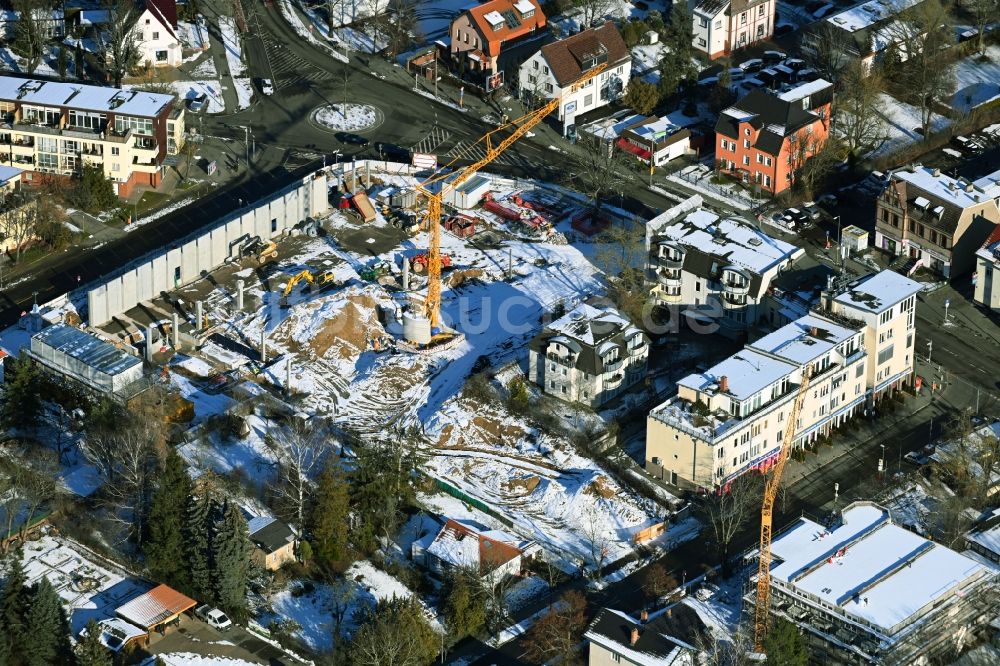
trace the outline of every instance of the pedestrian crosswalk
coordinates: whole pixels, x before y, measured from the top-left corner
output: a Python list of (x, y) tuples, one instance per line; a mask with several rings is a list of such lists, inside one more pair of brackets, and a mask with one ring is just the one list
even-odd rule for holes
[(329, 81), (334, 79), (334, 75), (330, 72), (315, 65), (301, 58), (282, 46), (270, 33), (264, 33), (263, 37), (268, 59), (275, 78), (275, 86), (278, 90), (319, 80)]
[[(473, 162), (483, 159), (486, 155), (485, 149), (481, 143), (463, 140), (456, 144), (445, 156), (454, 159), (459, 159), (464, 161)], [(527, 160), (519, 156), (517, 150), (517, 146), (512, 146), (494, 160), (494, 163), (505, 164), (512, 166), (526, 166)]]
[(428, 134), (418, 142), (412, 146), (412, 152), (419, 153), (435, 153), (439, 147), (447, 141), (451, 136), (450, 132), (436, 125), (433, 126)]

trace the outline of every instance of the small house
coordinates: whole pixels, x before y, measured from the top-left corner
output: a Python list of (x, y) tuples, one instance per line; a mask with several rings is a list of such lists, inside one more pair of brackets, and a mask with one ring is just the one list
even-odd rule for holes
[(295, 561), (295, 548), (296, 540), (295, 535), (291, 528), (283, 522), (270, 517), (253, 518), (248, 522), (249, 538), (254, 547), (251, 558), (254, 563), (269, 571), (276, 571), (287, 563)]
[(500, 530), (486, 529), (475, 523), (449, 519), (438, 532), (415, 542), (411, 548), (411, 557), (439, 577), (443, 577), (456, 568), (470, 568), (478, 571), (485, 582), (495, 584), (508, 575), (520, 574), (522, 562), (535, 556), (541, 550), (534, 542), (521, 539)]
[(164, 584), (160, 585), (118, 607), (115, 611), (117, 617), (148, 632), (156, 630), (162, 633), (167, 627), (178, 623), (180, 615), (197, 605), (196, 601)]
[[(106, 649), (115, 654), (129, 650), (132, 646), (143, 647), (148, 643), (148, 632), (119, 618), (107, 618), (98, 622), (97, 627), (100, 631), (99, 641)], [(81, 639), (89, 635), (85, 626), (79, 633)]]

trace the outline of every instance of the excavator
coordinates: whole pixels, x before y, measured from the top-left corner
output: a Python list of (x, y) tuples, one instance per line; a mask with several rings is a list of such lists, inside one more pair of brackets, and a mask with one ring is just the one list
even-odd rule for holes
[(315, 274), (310, 269), (305, 269), (290, 278), (284, 289), (281, 299), (282, 305), (287, 306), (287, 299), (299, 282), (304, 281), (311, 285), (317, 286), (322, 288), (333, 284), (334, 280), (334, 275), (332, 271), (325, 271)]

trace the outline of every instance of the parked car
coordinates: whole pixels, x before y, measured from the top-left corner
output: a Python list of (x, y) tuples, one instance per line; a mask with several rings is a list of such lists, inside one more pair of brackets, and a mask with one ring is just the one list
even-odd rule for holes
[(214, 628), (221, 631), (225, 631), (229, 629), (233, 626), (232, 622), (224, 612), (207, 604), (205, 604), (195, 609), (195, 615)]
[(195, 112), (199, 112), (203, 110), (207, 103), (207, 94), (201, 94), (189, 99), (187, 104), (190, 111)]
[(337, 132), (335, 136), (337, 140), (343, 143), (361, 146), (367, 146), (369, 143), (369, 139), (360, 135), (347, 132)]
[(804, 212), (796, 208), (789, 208), (784, 211), (785, 218), (793, 221), (797, 227), (804, 224), (809, 220), (809, 216)]
[(754, 72), (758, 71), (763, 68), (764, 62), (760, 59), (754, 58), (740, 63), (739, 67), (746, 72)]
[(822, 216), (822, 211), (816, 203), (810, 203), (803, 206), (803, 212), (807, 215), (809, 220), (815, 221), (819, 220)]
[(831, 193), (821, 195), (818, 199), (817, 203), (822, 206), (829, 207), (833, 207), (838, 204), (838, 200), (837, 196)]
[(763, 57), (764, 62), (771, 64), (775, 64), (779, 63), (783, 61), (787, 58), (787, 54), (783, 52), (773, 50), (769, 50), (764, 52)]
[(269, 96), (274, 94), (274, 89), (272, 80), (268, 78), (260, 79), (259, 83), (262, 94)]

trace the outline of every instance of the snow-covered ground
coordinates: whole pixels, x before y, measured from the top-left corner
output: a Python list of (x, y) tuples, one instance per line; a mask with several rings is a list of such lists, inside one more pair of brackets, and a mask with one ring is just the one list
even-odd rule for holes
[(325, 26), (325, 22), (320, 21), (320, 34), (323, 38), (318, 38), (316, 32), (317, 28), (310, 14), (310, 26), (308, 27), (300, 16), (299, 12), (290, 0), (277, 0), (277, 4), (282, 15), (297, 34), (311, 43), (319, 47), (332, 57), (343, 62), (347, 62), (347, 57), (337, 49), (341, 47), (328, 38), (329, 36)]
[(248, 108), (255, 93), (250, 77), (239, 77), (232, 79), (237, 96), (237, 105), (240, 110)]
[(479, 4), (474, 0), (423, 0), (416, 4), (416, 13), (418, 21), (418, 28), (428, 43), (447, 37), (452, 19), (465, 8)]
[(186, 652), (171, 652), (173, 653), (157, 654), (155, 657), (157, 665), (161, 663), (167, 666), (251, 666), (256, 662), (250, 662), (242, 659), (229, 657), (209, 656)]
[(191, 76), (198, 78), (217, 79), (218, 77), (218, 73), (213, 58), (209, 56), (204, 59), (200, 64), (191, 71)]
[(181, 81), (174, 81), (170, 83), (180, 99), (193, 99), (201, 95), (205, 95), (208, 101), (204, 112), (211, 113), (221, 113), (225, 111), (225, 104), (220, 80)]
[[(877, 150), (875, 154), (883, 154), (890, 153), (908, 144), (921, 141), (923, 136), (917, 131), (922, 126), (921, 113), (920, 109), (898, 100), (890, 95), (883, 93), (879, 95), (881, 102), (879, 107), (887, 123), (887, 131), (888, 141)], [(931, 132), (939, 131), (951, 124), (951, 120), (940, 115), (934, 114), (931, 121)]]
[(666, 47), (661, 41), (654, 44), (641, 44), (636, 46), (631, 50), (632, 60), (632, 68), (633, 76), (641, 75), (658, 69), (660, 60)]
[(957, 62), (955, 67), (956, 85), (956, 91), (951, 100), (951, 106), (956, 110), (967, 113), (976, 107), (1000, 98), (1000, 46), (992, 45), (987, 48), (985, 55), (973, 54)]
[(203, 16), (199, 15), (197, 22), (178, 21), (177, 31), (178, 37), (184, 48), (199, 51), (207, 50), (210, 44), (207, 24)]
[(234, 78), (242, 76), (245, 71), (245, 65), (242, 58), (241, 42), (235, 21), (232, 17), (220, 15), (218, 18), (218, 22), (222, 40), (229, 69), (229, 75)]
[(375, 108), (365, 104), (350, 103), (346, 105), (346, 114), (343, 102), (322, 107), (314, 112), (313, 119), (316, 123), (328, 128), (336, 130), (357, 131), (372, 127), (376, 123), (377, 113)]
[[(631, 0), (606, 0), (600, 4), (601, 14), (593, 16), (592, 23), (602, 23), (605, 18), (620, 21), (630, 19), (646, 19), (651, 11), (659, 11), (665, 20), (669, 15), (669, 3), (662, 0), (648, 0), (644, 3), (648, 9), (639, 9)], [(564, 36), (573, 34), (588, 26), (583, 25), (587, 16), (582, 8), (569, 9), (562, 15), (549, 18), (549, 23), (558, 26)]]
[[(273, 595), (270, 599), (271, 612), (263, 612), (258, 619), (264, 626), (275, 620), (291, 620), (300, 627), (294, 634), (309, 648), (318, 652), (327, 652), (332, 648), (335, 615), (342, 615), (341, 634), (350, 635), (363, 617), (365, 610), (373, 607), (379, 600), (412, 597), (414, 593), (397, 579), (363, 560), (354, 563), (344, 574), (342, 580), (333, 585), (313, 583), (311, 590), (303, 591), (300, 582), (293, 582), (285, 589)], [(434, 629), (443, 633), (443, 626), (430, 609), (426, 609), (426, 614)]]

